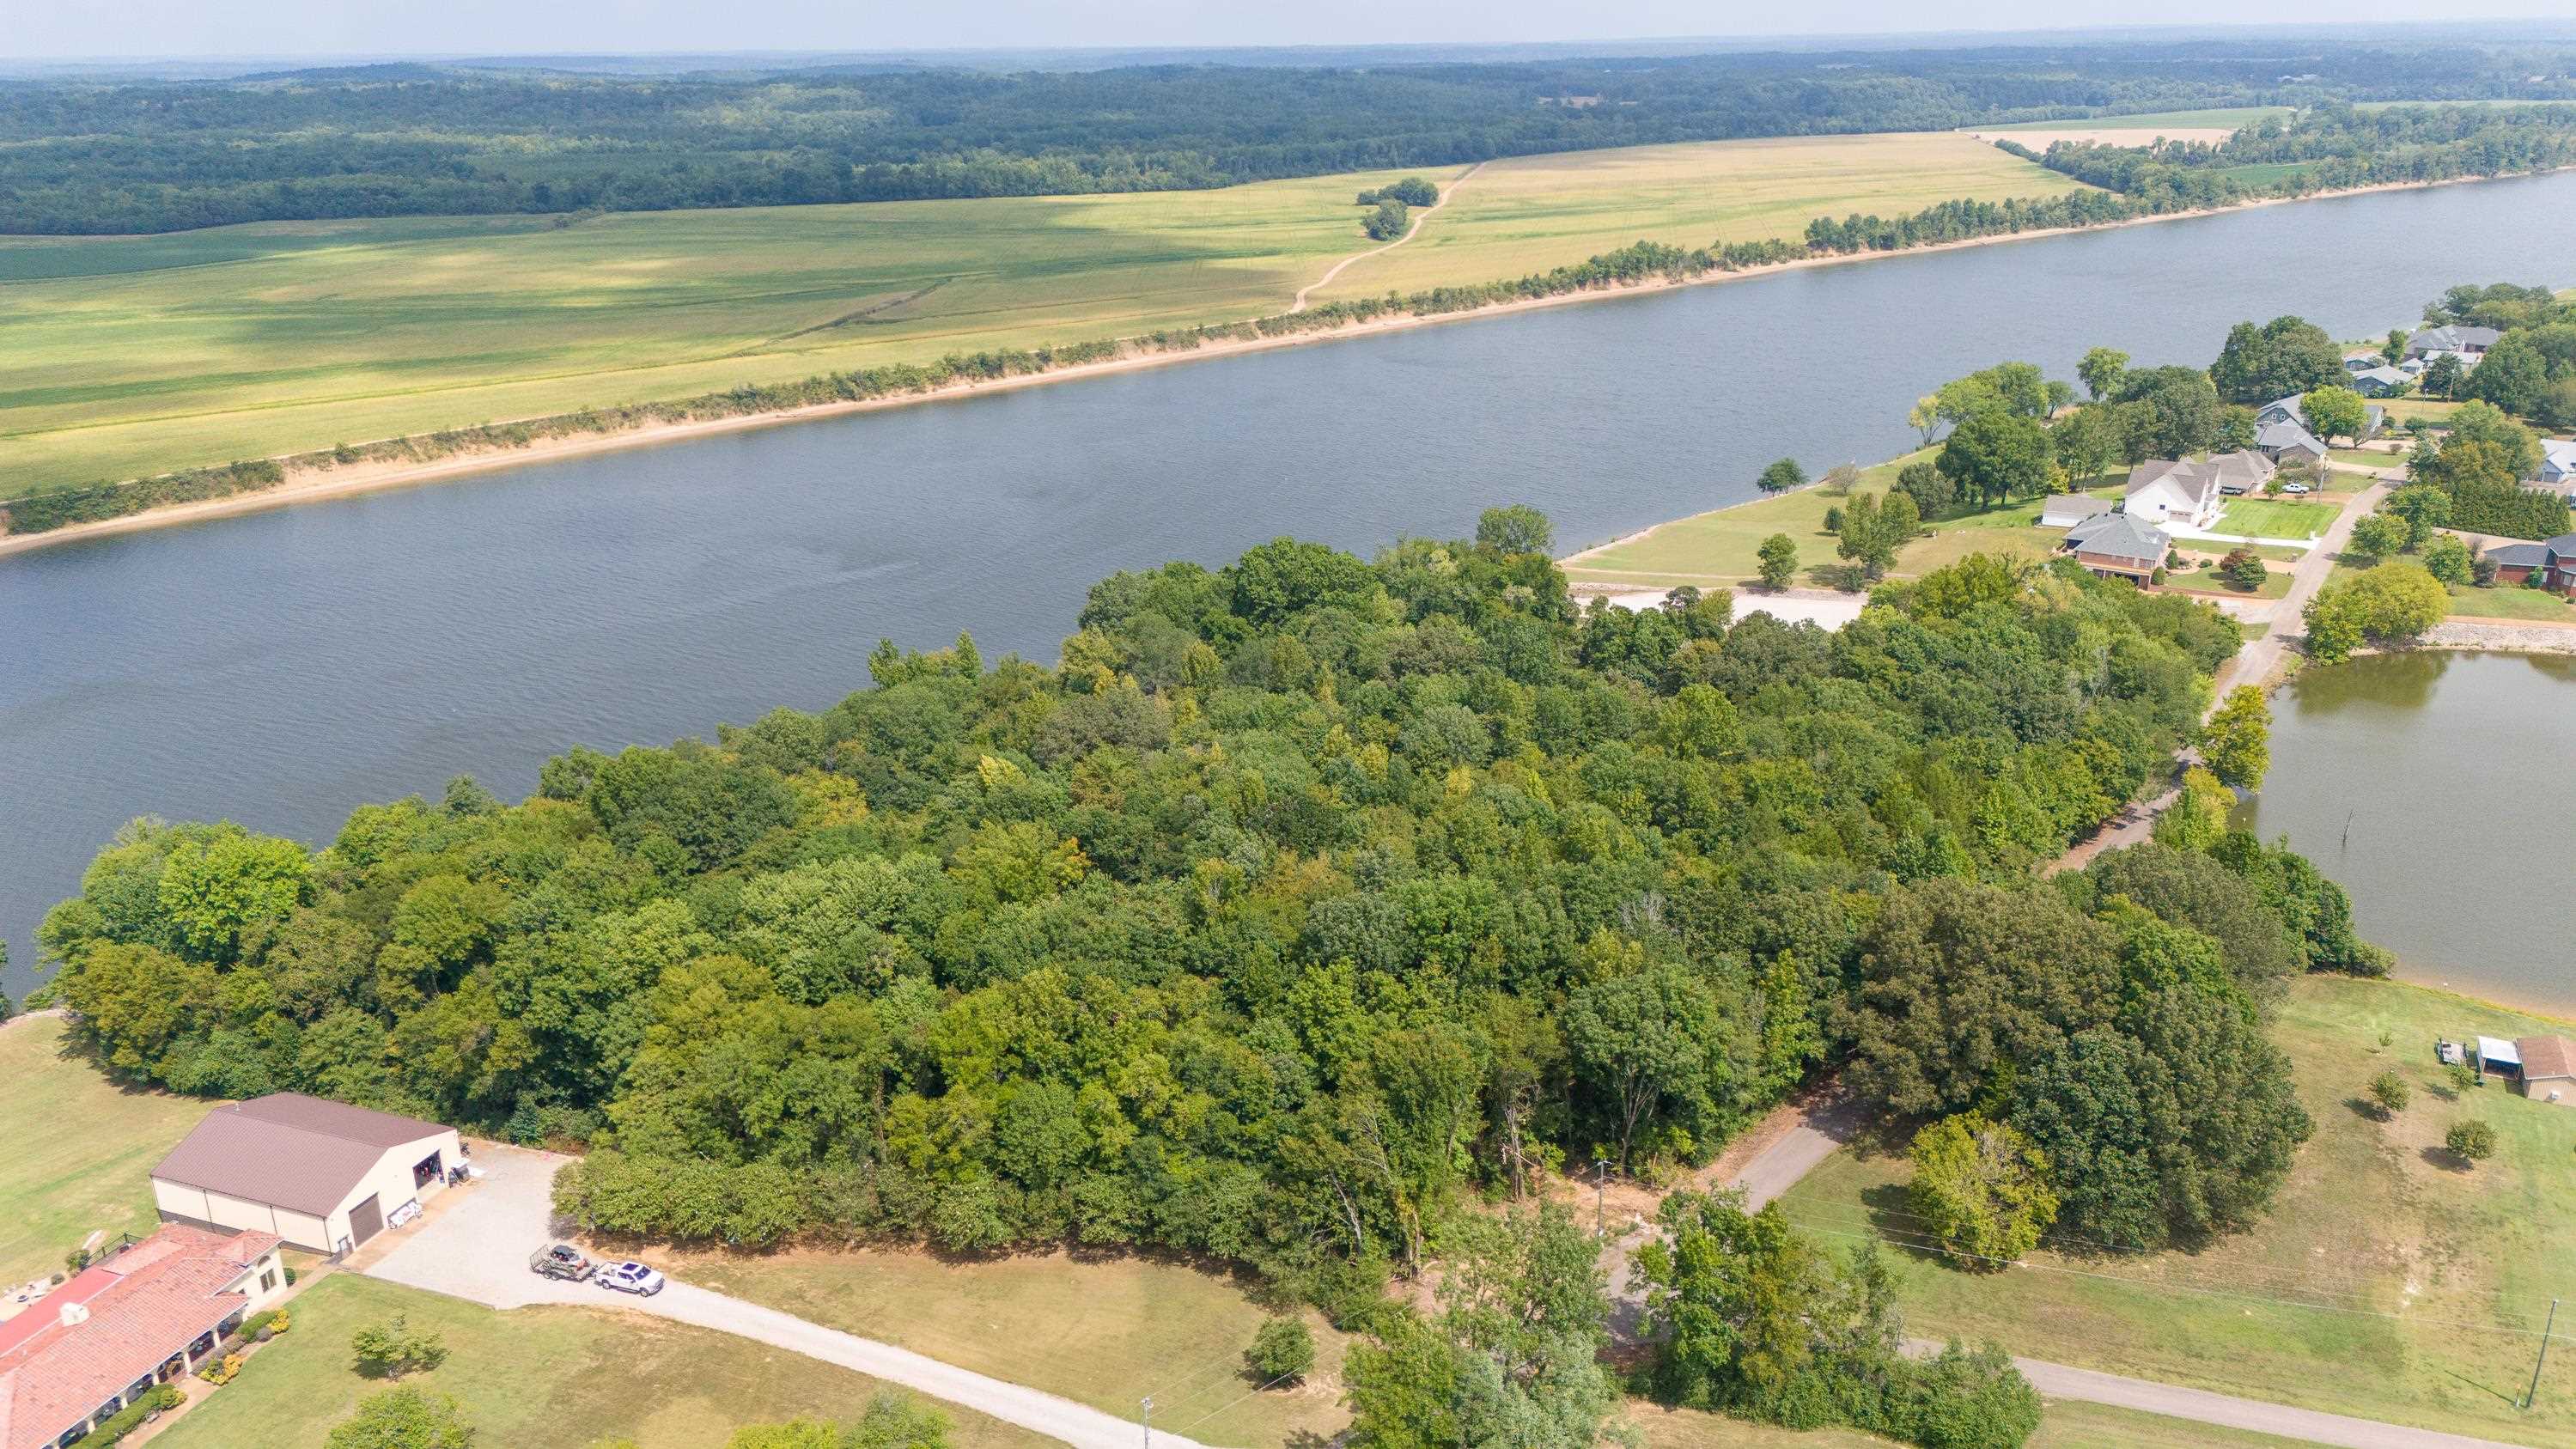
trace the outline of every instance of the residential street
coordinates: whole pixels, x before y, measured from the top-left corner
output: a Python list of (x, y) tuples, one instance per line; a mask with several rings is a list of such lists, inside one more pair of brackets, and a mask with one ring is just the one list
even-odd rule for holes
[[(833, 1330), (800, 1318), (673, 1280), (659, 1296), (640, 1298), (539, 1277), (526, 1266), (530, 1253), (550, 1240), (550, 1181), (564, 1157), (478, 1143), (473, 1160), (487, 1175), (472, 1186), (441, 1194), (421, 1221), (388, 1231), (350, 1260), (351, 1271), (508, 1309), (546, 1302), (636, 1311), (727, 1332), (882, 1379), (1085, 1449), (1136, 1449), (1139, 1425), (1051, 1394), (957, 1368), (911, 1351)], [(1153, 1443), (1171, 1449), (1205, 1449), (1193, 1441), (1157, 1430)]]

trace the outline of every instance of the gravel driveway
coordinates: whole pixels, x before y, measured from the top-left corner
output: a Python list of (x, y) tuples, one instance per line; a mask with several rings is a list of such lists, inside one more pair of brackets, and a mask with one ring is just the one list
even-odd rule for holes
[[(723, 1331), (864, 1373), (1086, 1449), (1135, 1449), (1137, 1425), (1051, 1394), (956, 1368), (911, 1351), (830, 1329), (800, 1318), (673, 1280), (663, 1293), (646, 1299), (540, 1277), (527, 1268), (528, 1255), (550, 1239), (550, 1183), (562, 1156), (496, 1146), (477, 1146), (473, 1161), (486, 1175), (472, 1186), (442, 1194), (433, 1213), (403, 1230), (387, 1250), (371, 1246), (353, 1263), (353, 1271), (506, 1309), (544, 1303), (635, 1311)], [(1154, 1443), (1174, 1449), (1204, 1449), (1190, 1440), (1158, 1432)]]

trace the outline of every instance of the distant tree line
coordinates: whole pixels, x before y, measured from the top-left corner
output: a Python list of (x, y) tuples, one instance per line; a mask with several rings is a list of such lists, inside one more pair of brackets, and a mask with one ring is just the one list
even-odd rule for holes
[(1974, 123), (2197, 107), (2382, 98), (2576, 95), (2566, 76), (2572, 46), (2504, 49), (2310, 41), (2299, 62), (2315, 78), (2282, 82), (2275, 59), (2218, 41), (2155, 45), (2144, 67), (2139, 45), (1706, 56), (1332, 68), (1169, 66), (1044, 73), (791, 71), (760, 75), (570, 76), (422, 66), (346, 69), (222, 81), (0, 81), (0, 225), (13, 232), (60, 234), (159, 232), (262, 220), (510, 212), (637, 210), (1201, 188), (1286, 176), (1458, 164), (1510, 155), (1707, 139), (1948, 129)]

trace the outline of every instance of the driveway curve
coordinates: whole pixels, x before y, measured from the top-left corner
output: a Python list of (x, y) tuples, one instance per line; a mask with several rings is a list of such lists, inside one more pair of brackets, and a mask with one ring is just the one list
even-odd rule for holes
[[(350, 1260), (350, 1271), (503, 1309), (548, 1303), (638, 1312), (732, 1334), (866, 1374), (1084, 1449), (1136, 1449), (1139, 1425), (1052, 1394), (949, 1365), (910, 1350), (867, 1339), (673, 1279), (663, 1293), (644, 1299), (538, 1277), (527, 1268), (528, 1255), (551, 1239), (551, 1181), (567, 1157), (478, 1143), (472, 1160), (486, 1175), (472, 1186), (443, 1193), (419, 1222), (386, 1232)], [(1193, 1440), (1157, 1431), (1153, 1443), (1172, 1449), (1207, 1449)]]

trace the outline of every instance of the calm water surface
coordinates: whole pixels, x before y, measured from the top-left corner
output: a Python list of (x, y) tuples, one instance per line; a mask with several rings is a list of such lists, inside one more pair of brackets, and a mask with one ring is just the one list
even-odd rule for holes
[(660, 743), (785, 704), (818, 708), (865, 684), (864, 655), (879, 637), (930, 647), (971, 629), (985, 649), (1052, 658), (1089, 584), (1108, 572), (1182, 557), (1214, 564), (1279, 533), (1370, 551), (1403, 534), (1459, 535), (1485, 505), (1518, 500), (1548, 510), (1568, 548), (1744, 497), (1764, 461), (1793, 454), (1814, 470), (1912, 447), (1904, 411), (1939, 381), (2004, 358), (2031, 358), (2064, 377), (2090, 345), (2119, 345), (2142, 365), (2209, 361), (2233, 321), (2297, 311), (2342, 337), (2381, 332), (2457, 281), (2569, 282), (2562, 239), (2576, 230), (2576, 174), (2270, 207), (2218, 217), (1843, 266), (722, 437), (54, 549), (0, 561), (0, 920), (14, 992), (30, 984), (33, 926), (118, 823), (146, 811), (326, 840), (354, 802), (436, 790), (461, 771), (512, 797), (532, 788), (538, 763), (571, 744)]
[(2272, 770), (2242, 815), (2266, 839), (2282, 835), (2352, 892), (2361, 933), (2397, 954), (2401, 976), (2541, 1009), (2576, 1010), (2576, 964), (2565, 944), (2576, 934), (2576, 881), (2564, 844), (2565, 824), (2576, 812), (2576, 657), (2429, 652), (2373, 657), (2304, 672), (2275, 696)]

